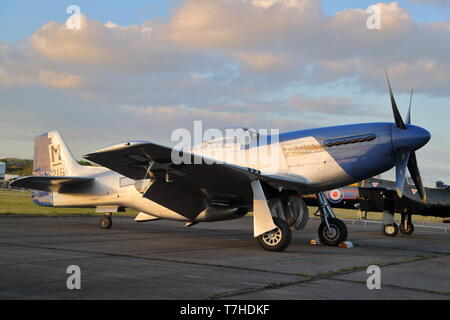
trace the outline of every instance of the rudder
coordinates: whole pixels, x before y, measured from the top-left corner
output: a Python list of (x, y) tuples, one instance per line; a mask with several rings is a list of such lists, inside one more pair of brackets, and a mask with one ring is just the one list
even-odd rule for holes
[(47, 133), (40, 135), (35, 138), (34, 151), (33, 171), (33, 175), (44, 176), (77, 176), (80, 171), (80, 166), (74, 157), (61, 136), (58, 131), (52, 131)]

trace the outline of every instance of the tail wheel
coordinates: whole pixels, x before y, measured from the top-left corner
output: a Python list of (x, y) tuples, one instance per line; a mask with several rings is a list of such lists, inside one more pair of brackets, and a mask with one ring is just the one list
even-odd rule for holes
[(291, 241), (292, 235), (289, 225), (283, 220), (274, 216), (273, 220), (277, 228), (271, 231), (265, 233), (257, 237), (257, 239), (262, 248), (268, 251), (273, 251), (280, 252), (285, 250), (289, 245)]
[(392, 224), (384, 225), (382, 229), (382, 231), (385, 236), (393, 237), (397, 236), (399, 229), (397, 224), (395, 223)]
[(345, 224), (342, 220), (336, 218), (332, 218), (328, 220), (329, 229), (327, 225), (323, 220), (319, 227), (318, 232), (319, 237), (322, 243), (326, 245), (333, 246), (338, 246), (342, 242), (347, 240), (348, 232), (347, 228)]
[(100, 218), (99, 226), (103, 229), (110, 229), (112, 225), (112, 218), (107, 216)]
[(414, 230), (414, 225), (412, 223), (408, 222), (407, 224), (406, 222), (406, 227), (404, 223), (401, 223), (399, 228), (401, 233), (405, 235), (409, 235), (413, 234)]

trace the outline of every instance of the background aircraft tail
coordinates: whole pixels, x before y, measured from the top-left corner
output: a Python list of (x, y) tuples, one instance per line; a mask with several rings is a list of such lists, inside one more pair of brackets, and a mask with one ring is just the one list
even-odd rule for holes
[(82, 166), (78, 164), (78, 163), (67, 146), (60, 134), (56, 131), (52, 131), (36, 137), (34, 147), (33, 175), (44, 176), (56, 176), (54, 177), (70, 176), (74, 177), (80, 175)]

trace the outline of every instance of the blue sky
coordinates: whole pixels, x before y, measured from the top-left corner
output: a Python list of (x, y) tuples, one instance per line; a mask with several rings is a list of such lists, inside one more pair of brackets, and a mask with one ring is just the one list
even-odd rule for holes
[[(0, 4), (0, 39), (12, 41), (25, 39), (41, 26), (50, 20), (62, 22), (67, 19), (66, 8), (73, 4), (78, 5), (90, 17), (103, 22), (113, 21), (121, 25), (140, 24), (148, 20), (156, 18), (167, 19), (170, 15), (170, 8), (175, 6), (181, 1), (177, 0), (133, 0), (124, 2), (103, 0), (42, 0), (38, 1), (30, 0), (18, 0)], [(450, 20), (450, 9), (443, 10), (437, 6), (431, 3), (419, 5), (412, 4), (407, 1), (397, 1), (403, 7), (409, 10), (416, 21), (421, 22)], [(351, 8), (367, 8), (377, 1), (365, 0), (323, 0), (324, 13), (332, 15), (341, 10)]]
[[(263, 9), (249, 0), (217, 1), (196, 0), (144, 1), (137, 0), (124, 2), (100, 0), (58, 1), (18, 1), (0, 3), (0, 107), (4, 116), (0, 117), (0, 156), (32, 157), (32, 136), (50, 130), (59, 129), (69, 142), (77, 157), (108, 144), (129, 139), (143, 139), (170, 144), (170, 131), (181, 126), (189, 127), (193, 120), (204, 120), (208, 126), (242, 125), (260, 127), (278, 127), (283, 131), (287, 130), (361, 122), (388, 121), (392, 119), (383, 70), (388, 67), (401, 111), (406, 113), (411, 86), (416, 90), (413, 105), (413, 122), (430, 130), (434, 136), (431, 142), (418, 153), (420, 165), (430, 174), (450, 181), (450, 149), (448, 121), (450, 117), (450, 64), (447, 60), (450, 40), (450, 8), (433, 4), (446, 1), (407, 0), (383, 3), (382, 30), (370, 32), (365, 29), (365, 15), (356, 9), (364, 9), (376, 2), (363, 0), (296, 0), (301, 6), (290, 8), (285, 0), (275, 0), (279, 5)], [(78, 33), (65, 30), (66, 8), (73, 4), (80, 6), (87, 28)], [(104, 26), (109, 21), (117, 25)]]
[(17, 1), (10, 1), (6, 4), (4, 3), (0, 5), (0, 23), (4, 29), (0, 29), (0, 39), (12, 41), (25, 39), (30, 36), (33, 32), (49, 21), (57, 21), (62, 22), (66, 20), (68, 15), (66, 12), (67, 7), (74, 4), (79, 6), (83, 12), (92, 18), (104, 22), (113, 21), (121, 25), (140, 24), (148, 20), (156, 18), (167, 19), (170, 14), (169, 10), (176, 2), (176, 0), (162, 1), (155, 1), (133, 0), (124, 2), (120, 1), (96, 0), (43, 0), (39, 1), (27, 0), (21, 0)]

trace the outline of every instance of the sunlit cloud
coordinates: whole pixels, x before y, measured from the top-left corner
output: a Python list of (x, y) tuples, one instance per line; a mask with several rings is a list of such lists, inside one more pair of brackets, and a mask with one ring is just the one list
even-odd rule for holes
[[(361, 95), (386, 96), (384, 69), (388, 70), (396, 93), (408, 94), (412, 87), (425, 99), (450, 98), (450, 63), (448, 59), (448, 44), (450, 40), (450, 21), (417, 23), (408, 11), (396, 2), (376, 3), (381, 13), (381, 30), (369, 30), (366, 23), (369, 16), (365, 8), (343, 10), (331, 15), (325, 13), (320, 0), (182, 0), (172, 10), (172, 14), (165, 20), (151, 20), (138, 24), (122, 25), (116, 21), (101, 22), (84, 11), (80, 30), (69, 30), (64, 22), (48, 21), (36, 30), (24, 42), (0, 42), (0, 90), (2, 94), (1, 109), (11, 117), (19, 108), (26, 109), (21, 120), (33, 133), (57, 127), (84, 137), (95, 134), (96, 139), (124, 139), (126, 133), (162, 140), (175, 128), (196, 120), (203, 120), (210, 126), (223, 127), (233, 125), (256, 127), (276, 127), (282, 130), (295, 129), (349, 122), (355, 120), (386, 121), (386, 105), (363, 101)], [(445, 5), (450, 1), (409, 1)], [(82, 125), (73, 125), (73, 117)], [(331, 88), (341, 88), (332, 92), (326, 92)], [(34, 92), (29, 97), (23, 92)], [(64, 117), (69, 113), (72, 119)]]

